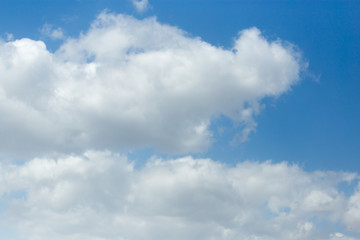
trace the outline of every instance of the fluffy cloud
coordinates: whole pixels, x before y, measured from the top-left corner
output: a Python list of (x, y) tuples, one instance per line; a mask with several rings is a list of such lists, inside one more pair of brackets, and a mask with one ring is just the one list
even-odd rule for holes
[(235, 40), (233, 48), (229, 50), (214, 46), (198, 38), (192, 38), (180, 29), (157, 22), (155, 18), (137, 20), (129, 16), (119, 15), (104, 12), (98, 16), (88, 31), (73, 39), (69, 39), (54, 53), (48, 51), (43, 42), (29, 39), (22, 39), (0, 43), (0, 152), (2, 156), (21, 157), (36, 156), (54, 151), (61, 152), (81, 152), (87, 149), (109, 149), (115, 151), (151, 147), (166, 153), (182, 153), (202, 151), (211, 145), (212, 137), (210, 126), (213, 118), (223, 115), (244, 126), (242, 140), (257, 126), (252, 117), (261, 109), (261, 100), (265, 97), (276, 97), (287, 91), (298, 81), (302, 66), (299, 59), (299, 55), (291, 46), (280, 41), (267, 41), (256, 27), (241, 31)]
[(262, 239), (266, 240), (317, 239), (357, 239), (341, 233), (341, 221), (350, 229), (358, 231), (358, 208), (359, 204), (358, 191), (351, 196), (347, 196), (338, 189), (338, 184), (358, 181), (358, 175), (338, 172), (306, 172), (294, 165), (266, 162), (262, 163), (244, 162), (232, 167), (207, 159), (194, 159), (190, 157), (168, 160), (153, 158), (143, 167), (137, 169), (126, 157), (108, 152), (95, 152), (91, 151), (79, 156), (66, 156), (55, 159), (47, 158), (36, 158), (23, 165), (0, 165), (0, 199), (9, 206), (0, 219), (6, 219), (6, 223), (17, 228), (23, 239), (108, 239), (142, 239)]

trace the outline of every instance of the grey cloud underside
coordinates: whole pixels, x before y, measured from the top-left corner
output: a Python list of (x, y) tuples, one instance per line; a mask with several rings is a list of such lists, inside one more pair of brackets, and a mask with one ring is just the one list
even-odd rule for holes
[[(350, 231), (360, 232), (360, 214), (358, 175), (350, 173), (330, 172), (306, 172), (296, 166), (291, 166), (285, 163), (274, 164), (270, 162), (261, 163), (245, 162), (231, 167), (206, 159), (195, 159), (188, 157), (164, 161), (153, 157), (143, 168), (136, 170), (131, 162), (126, 157), (106, 152), (95, 152), (91, 151), (79, 156), (66, 156), (58, 159), (44, 158), (34, 159), (21, 166), (9, 165), (0, 165), (0, 200), (7, 203), (8, 207), (0, 221), (0, 225), (11, 223), (26, 240), (47, 239), (61, 240), (106, 239), (156, 240), (160, 239), (179, 240), (188, 239), (209, 240), (213, 239), (290, 240), (294, 239), (311, 240), (315, 239), (322, 240), (356, 240), (357, 238), (344, 235), (342, 227), (333, 227), (344, 224)], [(356, 184), (349, 197), (338, 189), (339, 184)]]
[(243, 124), (242, 140), (245, 140), (248, 134), (255, 129), (254, 115), (259, 112), (261, 98), (278, 96), (287, 91), (298, 81), (302, 66), (298, 54), (290, 46), (279, 41), (270, 42), (263, 38), (257, 28), (243, 30), (235, 40), (233, 49), (228, 50), (213, 46), (197, 38), (190, 37), (178, 28), (158, 23), (154, 18), (138, 20), (128, 16), (102, 13), (93, 23), (88, 31), (77, 38), (69, 39), (54, 53), (49, 52), (43, 42), (29, 39), (23, 39), (0, 43), (0, 152), (3, 156), (20, 157), (36, 156), (54, 151), (59, 152), (82, 152), (87, 149), (110, 149), (115, 151), (148, 147), (167, 153), (181, 153), (202, 151), (208, 148), (213, 140), (209, 127), (213, 118), (223, 115)]

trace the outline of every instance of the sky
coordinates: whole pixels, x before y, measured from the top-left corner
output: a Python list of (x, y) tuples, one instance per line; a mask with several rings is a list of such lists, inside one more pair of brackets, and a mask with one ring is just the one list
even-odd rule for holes
[(0, 240), (84, 239), (97, 240), (220, 239), (274, 240), (308, 239), (331, 240), (360, 240), (360, 93), (360, 1), (255, 1), (95, 0), (15, 0), (0, 0)]

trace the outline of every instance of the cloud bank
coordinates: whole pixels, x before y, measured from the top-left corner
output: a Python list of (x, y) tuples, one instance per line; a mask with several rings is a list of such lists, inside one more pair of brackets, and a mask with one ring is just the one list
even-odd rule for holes
[(320, 239), (357, 239), (344, 234), (342, 224), (353, 231), (360, 232), (359, 203), (360, 189), (355, 187), (350, 194), (346, 195), (338, 189), (340, 184), (357, 184), (359, 178), (357, 174), (336, 172), (306, 172), (295, 165), (266, 162), (262, 163), (244, 162), (232, 167), (207, 159), (195, 159), (188, 157), (169, 160), (151, 158), (142, 169), (135, 169), (133, 163), (123, 156), (106, 152), (89, 151), (82, 155), (57, 158), (36, 158), (23, 165), (0, 165), (0, 197), (8, 206), (2, 218), (2, 224), (12, 224), (27, 239), (75, 239), (115, 239), (150, 240), (167, 239), (171, 240), (196, 239), (202, 240), (219, 239), (259, 239), (263, 240)]
[(89, 30), (78, 37), (66, 40), (55, 53), (49, 52), (43, 42), (29, 39), (21, 39), (0, 43), (0, 151), (1, 156), (20, 157), (33, 157), (55, 151), (65, 153), (75, 152), (80, 153), (89, 149), (117, 151), (147, 147), (166, 153), (188, 153), (206, 150), (213, 141), (210, 126), (212, 120), (220, 116), (225, 116), (242, 125), (242, 140), (246, 139), (248, 134), (255, 129), (256, 124), (252, 118), (260, 111), (261, 99), (268, 97), (276, 97), (288, 91), (298, 80), (302, 67), (298, 53), (291, 46), (280, 41), (267, 41), (257, 28), (251, 28), (240, 32), (231, 50), (214, 46), (198, 38), (191, 37), (180, 29), (157, 22), (155, 18), (140, 20), (127, 16), (102, 12), (92, 24)]

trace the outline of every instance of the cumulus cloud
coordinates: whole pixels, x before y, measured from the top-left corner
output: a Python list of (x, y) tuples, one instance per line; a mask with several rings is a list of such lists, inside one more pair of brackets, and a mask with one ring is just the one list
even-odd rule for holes
[(88, 31), (77, 38), (69, 39), (54, 53), (48, 51), (42, 41), (23, 39), (0, 43), (0, 134), (0, 154), (14, 157), (35, 156), (55, 150), (61, 152), (81, 152), (87, 149), (108, 149), (116, 151), (146, 147), (152, 147), (164, 153), (179, 153), (198, 152), (207, 149), (213, 141), (210, 125), (214, 118), (224, 115), (243, 126), (242, 141), (256, 127), (253, 117), (261, 110), (261, 99), (268, 97), (276, 97), (286, 92), (298, 81), (302, 66), (298, 54), (290, 46), (279, 41), (270, 42), (263, 37), (258, 29), (252, 28), (241, 31), (235, 40), (233, 48), (229, 50), (214, 46), (198, 38), (192, 38), (180, 29), (157, 22), (155, 18), (139, 20), (129, 16), (112, 14), (104, 12), (98, 16)]
[[(359, 181), (357, 174), (337, 172), (306, 172), (295, 165), (266, 162), (262, 163), (244, 162), (232, 167), (207, 159), (195, 159), (188, 157), (166, 160), (153, 157), (143, 168), (135, 168), (133, 163), (124, 156), (107, 152), (89, 151), (82, 155), (63, 156), (55, 159), (49, 158), (36, 158), (23, 165), (0, 165), (0, 198), (9, 206), (0, 219), (18, 230), (25, 239), (130, 239), (135, 240), (154, 239), (264, 239), (268, 240), (315, 239), (357, 239), (349, 233), (345, 233), (333, 227), (342, 223), (344, 216), (346, 226), (358, 232), (357, 222), (349, 219), (348, 207), (359, 206), (358, 191), (349, 197), (340, 191), (338, 187), (339, 183)], [(353, 211), (353, 218), (357, 216)]]

